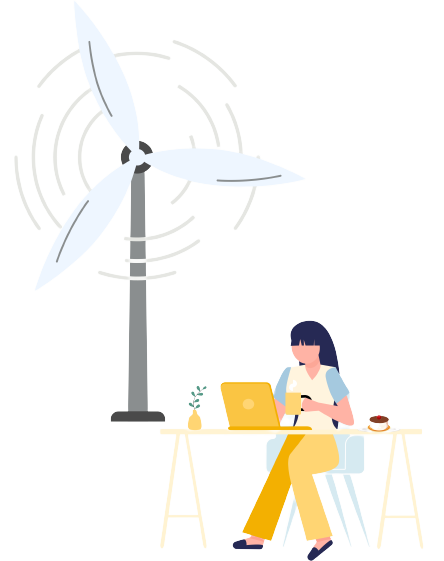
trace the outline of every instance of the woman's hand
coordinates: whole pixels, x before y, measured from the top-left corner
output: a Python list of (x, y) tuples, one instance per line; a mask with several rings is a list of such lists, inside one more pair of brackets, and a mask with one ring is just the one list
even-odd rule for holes
[(310, 399), (304, 398), (301, 404), (301, 410), (302, 408), (305, 412), (310, 411), (317, 411), (319, 410), (318, 405), (320, 405), (316, 402)]

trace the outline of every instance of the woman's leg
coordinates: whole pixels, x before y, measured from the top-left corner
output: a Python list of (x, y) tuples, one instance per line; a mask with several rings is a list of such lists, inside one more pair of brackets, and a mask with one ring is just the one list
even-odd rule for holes
[(271, 540), (272, 538), (291, 484), (289, 473), (289, 457), (295, 449), (305, 437), (303, 435), (295, 436), (291, 435), (286, 438), (284, 443), (252, 512), (244, 529), (244, 532), (263, 539)]
[(334, 437), (329, 435), (308, 435), (293, 451), (289, 457), (288, 468), (292, 486), (307, 540), (317, 539), (321, 540), (332, 535), (312, 474), (325, 472), (337, 466), (339, 462), (339, 455)]

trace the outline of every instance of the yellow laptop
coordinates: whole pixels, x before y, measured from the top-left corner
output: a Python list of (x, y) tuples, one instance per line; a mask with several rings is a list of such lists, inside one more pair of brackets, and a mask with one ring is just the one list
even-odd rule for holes
[(311, 427), (301, 426), (280, 426), (280, 423), (276, 408), (272, 389), (269, 383), (255, 382), (227, 382), (220, 385), (229, 423), (229, 430), (311, 430)]

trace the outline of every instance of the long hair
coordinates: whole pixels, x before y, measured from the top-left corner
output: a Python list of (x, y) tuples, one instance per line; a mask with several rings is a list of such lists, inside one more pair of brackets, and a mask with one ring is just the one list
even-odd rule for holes
[[(313, 321), (305, 321), (294, 326), (291, 332), (291, 346), (298, 346), (300, 341), (304, 344), (309, 345), (320, 345), (320, 352), (319, 357), (321, 365), (335, 367), (339, 371), (338, 359), (334, 345), (330, 335), (326, 329), (320, 323)], [(305, 364), (300, 362), (300, 365)]]
[[(320, 350), (319, 357), (321, 365), (335, 367), (339, 373), (338, 359), (334, 345), (330, 335), (326, 329), (320, 323), (313, 321), (305, 321), (294, 326), (291, 332), (291, 345), (296, 347), (300, 343), (308, 345), (320, 345)], [(332, 419), (333, 424), (336, 429), (338, 428), (338, 421)], [(295, 416), (294, 424), (295, 426), (299, 416)], [(304, 363), (299, 362), (299, 365), (304, 365)], [(337, 405), (335, 401), (333, 405)]]

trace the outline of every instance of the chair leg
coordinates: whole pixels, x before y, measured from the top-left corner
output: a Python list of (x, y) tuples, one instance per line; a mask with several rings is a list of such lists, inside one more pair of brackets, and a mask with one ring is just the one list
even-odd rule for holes
[(348, 532), (343, 514), (338, 495), (334, 481), (332, 475), (326, 473), (326, 478), (333, 498), (344, 529), (348, 539), (350, 546), (351, 544)]
[(359, 505), (356, 494), (351, 477), (347, 474), (344, 474), (344, 478), (351, 498), (362, 529), (366, 538), (367, 543), (369, 544), (364, 524)]
[(296, 507), (296, 502), (297, 501), (293, 500), (292, 508), (291, 510), (289, 519), (285, 536), (283, 544), (284, 546), (289, 532), (289, 530), (295, 513)]

